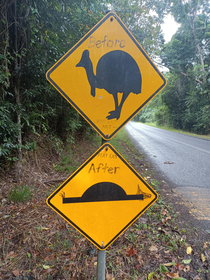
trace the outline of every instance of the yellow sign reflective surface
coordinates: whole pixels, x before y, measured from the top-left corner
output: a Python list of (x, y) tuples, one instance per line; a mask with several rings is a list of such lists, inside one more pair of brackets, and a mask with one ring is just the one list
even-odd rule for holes
[(105, 249), (123, 232), (145, 211), (157, 200), (158, 195), (110, 144), (104, 144), (72, 175), (47, 199), (47, 204), (80, 232), (101, 250)]
[(104, 139), (110, 139), (152, 99), (166, 84), (165, 79), (139, 44), (115, 13), (109, 13), (92, 29), (47, 72), (47, 78), (52, 84), (69, 102), (95, 129)]

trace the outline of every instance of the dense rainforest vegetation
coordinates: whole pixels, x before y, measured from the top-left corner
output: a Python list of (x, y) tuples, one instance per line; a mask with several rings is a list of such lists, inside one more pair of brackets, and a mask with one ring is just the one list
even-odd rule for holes
[(167, 125), (175, 128), (200, 134), (210, 134), (210, 5), (208, 1), (189, 0), (187, 1), (174, 1), (170, 10), (176, 21), (180, 23), (180, 27), (172, 38), (170, 42), (164, 45), (161, 51), (161, 56), (162, 62), (169, 70), (165, 75), (167, 79), (167, 85), (160, 94), (140, 112), (136, 119), (145, 122), (157, 122), (158, 125)]
[[(46, 71), (64, 54), (76, 43), (111, 9), (115, 11), (133, 34), (156, 64), (162, 59), (162, 63), (170, 70), (166, 75), (168, 82), (167, 87), (145, 108), (135, 117), (141, 121), (145, 121), (156, 118), (160, 124), (166, 123), (175, 127), (202, 133), (209, 133), (210, 125), (209, 61), (210, 41), (210, 27), (209, 22), (210, 6), (208, 1), (200, 0), (150, 0), (146, 1), (138, 0), (112, 0), (108, 1), (90, 0), (3, 0), (0, 4), (0, 162), (20, 162), (20, 167), (24, 150), (36, 149), (36, 142), (34, 136), (44, 135), (53, 141), (74, 141), (76, 135), (87, 135), (92, 133), (90, 126), (47, 81), (45, 77)], [(170, 12), (181, 26), (170, 42), (165, 45), (160, 26), (165, 15)]]

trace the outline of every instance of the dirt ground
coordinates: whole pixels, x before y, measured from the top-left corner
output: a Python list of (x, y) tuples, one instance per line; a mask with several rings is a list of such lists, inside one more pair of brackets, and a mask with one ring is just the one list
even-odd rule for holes
[[(63, 170), (59, 172), (56, 167), (62, 163), (62, 154), (71, 158), (71, 164), (78, 167), (99, 148), (97, 143), (81, 141), (77, 144), (73, 144), (66, 150), (58, 152), (52, 142), (46, 136), (36, 140), (37, 144), (36, 150), (24, 154), (22, 177), (18, 177), (15, 168), (3, 170), (0, 175), (0, 217), (1, 221), (0, 228), (0, 279), (4, 280), (43, 279), (96, 279), (97, 255), (97, 249), (84, 237), (46, 205), (46, 199), (64, 180), (70, 176), (71, 172)], [(106, 250), (106, 279), (137, 279), (141, 280), (174, 279), (210, 280), (210, 234), (194, 226), (194, 221), (187, 208), (182, 203), (181, 197), (171, 191), (170, 185), (163, 181), (145, 159), (145, 158), (125, 141), (119, 140), (130, 163), (143, 178), (158, 192), (160, 197), (156, 203), (151, 207), (124, 233)], [(9, 193), (16, 186), (30, 186), (32, 191), (32, 197), (24, 202), (15, 203), (9, 199)]]

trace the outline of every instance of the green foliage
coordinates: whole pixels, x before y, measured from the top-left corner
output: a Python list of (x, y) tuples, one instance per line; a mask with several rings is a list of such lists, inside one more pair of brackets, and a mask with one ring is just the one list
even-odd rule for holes
[(158, 95), (139, 112), (138, 116), (138, 120), (143, 123), (147, 122), (148, 123), (153, 123), (157, 122), (157, 125), (166, 125), (168, 124), (168, 120), (169, 114), (167, 106), (163, 104), (162, 98), (162, 93), (161, 93)]
[(55, 167), (56, 170), (62, 172), (69, 172), (67, 173), (73, 172), (79, 167), (79, 163), (76, 161), (74, 161), (70, 155), (62, 155), (62, 159), (60, 165)]
[(0, 126), (1, 127), (0, 132), (0, 158), (2, 157), (6, 157), (10, 154), (13, 149), (17, 148), (16, 139), (17, 139), (18, 131), (17, 125), (12, 119), (12, 115), (14, 112), (12, 106), (9, 104), (0, 105)]
[(166, 1), (158, 1), (150, 0), (146, 1), (118, 0), (110, 0), (104, 2), (108, 5), (109, 9), (114, 10), (119, 16), (135, 37), (139, 41), (142, 46), (148, 53), (152, 57), (154, 57), (160, 53), (160, 50), (163, 43), (164, 42), (163, 37), (160, 31), (160, 25), (163, 21), (164, 12), (167, 10), (169, 3), (166, 3)]
[[(23, 139), (22, 149), (28, 149), (29, 145), (26, 142), (27, 136), (32, 133), (36, 134), (45, 133), (56, 134), (64, 140), (73, 141), (76, 134), (90, 131), (89, 126), (84, 122), (81, 119), (75, 111), (46, 80), (45, 75), (46, 71), (88, 31), (104, 14), (100, 1), (96, 0), (88, 1), (61, 2), (56, 0), (50, 1), (28, 1), (23, 0), (12, 3), (8, 0), (3, 0), (0, 5), (1, 12), (0, 19), (0, 123), (0, 159), (14, 159), (20, 147), (17, 143), (17, 138), (21, 135)], [(18, 114), (20, 119), (19, 126), (17, 123)]]
[(170, 125), (170, 123), (168, 123), (169, 115), (168, 111), (168, 107), (164, 105), (160, 107), (158, 108), (160, 109), (156, 110), (155, 114), (155, 118), (157, 123), (157, 125)]
[(161, 102), (155, 101), (157, 106), (152, 111), (149, 104), (142, 111), (140, 117), (140, 121), (151, 122), (154, 116), (158, 125), (167, 125), (177, 129), (181, 129), (198, 134), (210, 134), (210, 70), (209, 66), (210, 61), (209, 57), (210, 51), (209, 37), (210, 25), (210, 10), (209, 2), (204, 0), (192, 1), (176, 1), (172, 0), (171, 11), (177, 21), (182, 25), (173, 37), (171, 41), (164, 46), (161, 55), (162, 61), (170, 72), (166, 74), (167, 81), (167, 85), (158, 96), (160, 96)]
[(143, 123), (148, 122), (154, 122), (155, 120), (155, 110), (154, 108), (146, 107), (139, 113), (139, 121)]
[(50, 138), (50, 140), (56, 153), (61, 156), (61, 155), (63, 151), (64, 145), (60, 138), (57, 137), (53, 135), (51, 135)]
[(15, 188), (9, 192), (9, 197), (8, 195), (9, 200), (14, 202), (16, 203), (18, 202), (22, 202), (30, 200), (32, 195), (32, 191), (30, 186), (15, 186)]

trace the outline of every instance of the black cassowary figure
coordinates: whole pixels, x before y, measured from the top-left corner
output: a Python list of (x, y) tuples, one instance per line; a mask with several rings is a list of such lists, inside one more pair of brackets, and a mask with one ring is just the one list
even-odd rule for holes
[[(127, 53), (123, 51), (119, 50), (115, 50), (107, 53), (100, 58), (97, 65), (96, 70), (96, 75), (94, 74), (93, 69), (93, 65), (91, 60), (89, 56), (89, 51), (84, 49), (80, 62), (75, 67), (83, 67), (86, 71), (87, 76), (89, 83), (91, 87), (91, 95), (95, 98), (95, 89), (105, 89), (108, 93), (112, 94), (114, 99), (115, 105), (115, 110), (110, 112), (106, 119), (119, 119), (121, 113), (122, 107), (126, 99), (131, 92), (137, 94), (141, 93), (141, 87), (142, 83), (141, 74), (138, 66), (134, 59)], [(118, 93), (122, 93), (122, 99), (119, 105), (118, 98)]]

